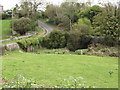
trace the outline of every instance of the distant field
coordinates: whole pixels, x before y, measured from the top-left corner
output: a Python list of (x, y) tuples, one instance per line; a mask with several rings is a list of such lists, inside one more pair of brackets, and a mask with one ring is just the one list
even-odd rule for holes
[[(8, 55), (3, 55), (3, 77), (7, 77), (6, 78), (11, 80), (12, 79), (17, 75), (19, 74), (22, 75), (28, 79), (32, 79), (37, 81), (38, 84), (44, 84), (45, 86), (49, 85), (53, 86), (57, 85), (57, 83), (56, 79), (64, 79), (70, 76), (77, 77), (82, 77), (84, 78), (83, 81), (86, 81), (86, 85), (96, 86), (97, 87), (104, 88), (108, 87), (109, 88), (117, 88), (118, 86), (118, 62), (117, 58), (105, 57), (90, 56), (84, 55), (73, 55), (67, 54), (63, 55), (53, 54), (40, 54), (30, 53), (26, 53), (19, 51), (14, 51), (10, 53), (8, 53)], [(109, 71), (113, 71), (113, 73), (110, 77)]]
[(11, 31), (10, 24), (11, 20), (2, 20), (2, 38), (4, 39), (9, 38), (10, 34), (11, 36)]

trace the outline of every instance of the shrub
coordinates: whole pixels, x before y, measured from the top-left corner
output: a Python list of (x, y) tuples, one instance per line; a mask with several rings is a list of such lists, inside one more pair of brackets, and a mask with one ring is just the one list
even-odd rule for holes
[(119, 53), (117, 52), (111, 52), (113, 53), (109, 54), (109, 56), (114, 57), (119, 57)]
[(5, 19), (9, 19), (13, 16), (10, 14), (3, 13), (2, 16), (3, 21)]
[(49, 34), (50, 35), (43, 38), (42, 46), (50, 49), (51, 47), (51, 49), (54, 48), (62, 48), (66, 46), (66, 40), (65, 33), (61, 32), (63, 31), (58, 30), (54, 30)]
[(26, 51), (27, 48), (31, 46), (35, 47), (41, 45), (42, 39), (41, 37), (36, 37), (34, 38), (33, 37), (29, 38), (20, 40), (17, 42), (20, 46), (22, 49)]
[(29, 27), (31, 23), (31, 20), (28, 18), (26, 18), (22, 17), (22, 18), (14, 20), (13, 21), (13, 27), (14, 31), (15, 31), (20, 34), (22, 35), (26, 33), (26, 32), (30, 30)]
[(30, 21), (32, 22), (28, 25), (27, 24), (27, 29), (30, 31), (35, 31), (38, 24), (34, 21)]
[(24, 76), (20, 75), (16, 76), (13, 80), (8, 80), (4, 78), (4, 82), (5, 81), (2, 85), (2, 88), (19, 88), (17, 89), (22, 88), (34, 88), (34, 87), (38, 88), (38, 86), (35, 81), (26, 79)]
[(83, 19), (79, 19), (77, 23), (76, 23), (71, 27), (73, 27), (73, 31), (74, 30), (80, 31), (78, 32), (82, 35), (86, 35), (94, 33), (92, 31), (91, 23), (90, 20), (86, 18), (81, 18)]
[(82, 55), (87, 53), (88, 51), (88, 49), (79, 49), (75, 51), (75, 54)]
[(47, 35), (46, 37), (43, 37), (42, 44), (43, 48), (44, 47), (50, 48), (51, 47), (50, 44), (50, 39)]
[(62, 79), (55, 80), (58, 82), (58, 83), (56, 87), (61, 88), (75, 88), (73, 89), (82, 88), (95, 88), (95, 86), (90, 86), (86, 85), (86, 83), (84, 82), (87, 82), (82, 80), (85, 78), (81, 77), (76, 77), (76, 78), (72, 76), (70, 76), (67, 78), (62, 80)]
[(70, 51), (74, 51), (78, 49), (79, 49), (80, 45), (80, 35), (79, 31), (75, 31), (77, 30), (73, 31), (70, 31), (69, 35), (67, 35), (67, 47)]

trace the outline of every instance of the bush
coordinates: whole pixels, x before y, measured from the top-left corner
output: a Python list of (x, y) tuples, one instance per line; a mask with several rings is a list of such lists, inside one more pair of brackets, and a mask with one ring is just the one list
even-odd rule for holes
[(10, 80), (9, 80), (5, 78), (3, 78), (4, 82), (2, 85), (2, 88), (19, 88), (17, 89), (22, 88), (34, 88), (36, 86), (37, 89), (38, 87), (38, 86), (35, 81), (26, 79), (25, 77), (21, 75), (17, 75), (14, 79)]
[(69, 35), (67, 37), (67, 47), (70, 51), (74, 51), (78, 49), (79, 49), (80, 45), (80, 33), (79, 32), (75, 30), (76, 31), (70, 31)]
[(15, 31), (20, 34), (22, 35), (26, 33), (26, 32), (30, 30), (29, 26), (31, 25), (31, 20), (28, 18), (26, 18), (22, 17), (22, 18), (14, 20), (13, 21), (13, 27), (14, 31)]
[(82, 55), (87, 53), (88, 51), (88, 49), (79, 49), (75, 51), (75, 54)]
[(90, 86), (86, 85), (86, 83), (84, 82), (87, 82), (82, 80), (85, 78), (81, 77), (77, 77), (69, 76), (69, 77), (64, 79), (60, 79), (56, 80), (58, 84), (57, 87), (60, 88), (75, 88), (73, 89), (82, 88), (95, 88), (95, 86)]
[(42, 42), (42, 46), (47, 48), (51, 49), (55, 48), (53, 49), (60, 48), (64, 48), (66, 45), (66, 40), (65, 33), (61, 32), (63, 31), (57, 30), (53, 30), (49, 35), (49, 36), (44, 37)]
[(35, 31), (37, 26), (39, 25), (34, 21), (31, 21), (31, 22), (27, 27), (28, 30), (31, 31)]
[(92, 30), (91, 24), (90, 20), (86, 18), (81, 18), (83, 19), (79, 19), (77, 23), (75, 23), (72, 27), (74, 28), (70, 31), (67, 44), (67, 48), (71, 51), (74, 51), (78, 49), (82, 49), (87, 48), (88, 45), (90, 40), (89, 39), (89, 38), (84, 37), (87, 35), (89, 35), (93, 33)]
[(109, 54), (109, 56), (114, 57), (119, 57), (119, 53), (117, 52), (111, 52), (113, 53)]
[(73, 31), (74, 30), (80, 31), (78, 32), (82, 35), (88, 35), (93, 33), (90, 20), (86, 18), (81, 18), (83, 19), (79, 19), (77, 23), (76, 23), (71, 27), (73, 27)]
[(22, 49), (26, 51), (28, 47), (33, 46), (31, 47), (36, 47), (40, 45), (41, 45), (42, 39), (41, 37), (36, 37), (34, 38), (33, 37), (29, 38), (20, 40), (17, 42), (20, 46)]
[(9, 19), (13, 16), (10, 14), (3, 13), (2, 16), (3, 21), (5, 19)]
[(36, 53), (37, 54), (42, 54), (40, 53), (44, 54), (42, 53), (53, 54), (68, 54), (69, 52), (69, 50), (65, 48), (56, 49), (52, 49), (40, 48), (42, 49), (38, 49)]

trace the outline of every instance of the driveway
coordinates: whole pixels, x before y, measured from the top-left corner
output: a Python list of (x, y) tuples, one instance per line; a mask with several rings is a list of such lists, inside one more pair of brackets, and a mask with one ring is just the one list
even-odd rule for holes
[(39, 25), (45, 29), (46, 30), (46, 34), (44, 35), (48, 35), (51, 31), (55, 29), (56, 28), (54, 28), (51, 26), (43, 22), (39, 21), (38, 20), (38, 25)]
[[(48, 35), (51, 31), (55, 29), (55, 28), (47, 24), (40, 21), (38, 21), (38, 25), (42, 27), (46, 30), (46, 34), (44, 35)], [(6, 42), (19, 39), (25, 38), (38, 34), (36, 33), (32, 34), (16, 37), (14, 38), (3, 39), (5, 40), (0, 40), (0, 43)]]

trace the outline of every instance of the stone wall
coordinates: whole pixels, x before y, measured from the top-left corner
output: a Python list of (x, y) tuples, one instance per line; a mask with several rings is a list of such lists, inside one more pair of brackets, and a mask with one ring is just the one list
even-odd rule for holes
[(16, 43), (11, 43), (13, 44), (9, 44), (5, 45), (5, 49), (8, 51), (13, 51), (11, 50), (19, 49), (20, 48), (18, 44)]
[(10, 51), (15, 50), (20, 48), (18, 44), (16, 43), (11, 43), (13, 44), (0, 45), (0, 55), (4, 55), (5, 51)]

